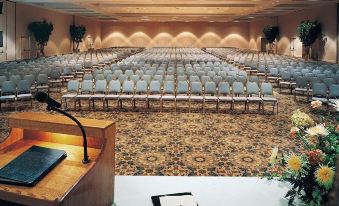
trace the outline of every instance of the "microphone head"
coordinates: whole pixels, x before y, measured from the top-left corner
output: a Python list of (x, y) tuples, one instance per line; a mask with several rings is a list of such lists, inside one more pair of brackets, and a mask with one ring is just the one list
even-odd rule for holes
[(43, 92), (39, 91), (41, 92), (37, 92), (35, 96), (35, 99), (40, 102), (43, 103), (45, 103), (47, 101), (48, 95), (47, 93)]

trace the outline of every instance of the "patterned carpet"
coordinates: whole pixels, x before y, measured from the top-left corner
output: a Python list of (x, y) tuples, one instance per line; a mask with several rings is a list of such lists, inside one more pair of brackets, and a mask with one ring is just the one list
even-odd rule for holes
[[(271, 106), (267, 106), (265, 115), (256, 113), (257, 105), (252, 105), (248, 114), (242, 114), (243, 105), (236, 106), (236, 112), (229, 112), (229, 105), (221, 105), (221, 112), (216, 114), (215, 105), (209, 104), (206, 114), (201, 112), (201, 103), (194, 103), (192, 111), (188, 114), (188, 104), (182, 103), (175, 114), (171, 103), (165, 103), (166, 109), (162, 112), (158, 111), (159, 105), (153, 102), (150, 110), (143, 109), (144, 102), (140, 102), (137, 110), (133, 110), (130, 103), (125, 102), (124, 106), (130, 108), (116, 109), (108, 112), (102, 111), (91, 111), (71, 112), (74, 116), (100, 119), (113, 120), (117, 121), (116, 149), (116, 175), (135, 175), (202, 176), (260, 176), (265, 172), (271, 150), (276, 145), (285, 152), (298, 152), (301, 148), (302, 143), (289, 137), (290, 123), (289, 117), (292, 111), (298, 108), (305, 108), (309, 105), (304, 102), (295, 102), (292, 96), (276, 94), (279, 100), (279, 106), (280, 114), (271, 116)], [(7, 116), (14, 110), (7, 107), (0, 113), (1, 119), (0, 124), (1, 136), (4, 137), (8, 135)], [(45, 105), (36, 102), (33, 108), (27, 110), (38, 111), (44, 111)], [(53, 98), (60, 99), (60, 95), (52, 94)], [(23, 105), (19, 110), (23, 111), (28, 107)], [(96, 104), (101, 107), (101, 102)], [(110, 107), (114, 107), (114, 101)]]

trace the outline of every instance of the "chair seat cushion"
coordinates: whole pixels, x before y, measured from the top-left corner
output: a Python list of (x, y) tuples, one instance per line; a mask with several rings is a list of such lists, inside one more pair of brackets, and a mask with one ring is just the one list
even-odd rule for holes
[(111, 94), (107, 94), (109, 95), (105, 95), (105, 99), (118, 99), (119, 97), (119, 95)]
[(174, 100), (175, 98), (175, 96), (173, 95), (163, 95), (162, 98), (164, 100)]
[(76, 96), (77, 99), (84, 98), (88, 99), (91, 98), (92, 95), (88, 94), (80, 94)]
[(125, 94), (121, 95), (118, 97), (121, 99), (132, 99), (133, 97), (133, 95)]
[(203, 101), (204, 97), (203, 96), (199, 96), (193, 95), (195, 96), (190, 96), (190, 100), (201, 101)]
[(95, 94), (90, 97), (92, 98), (97, 98), (98, 99), (106, 97), (105, 96), (105, 94)]
[(176, 100), (188, 100), (189, 98), (189, 96), (178, 95), (180, 96), (176, 96)]
[(148, 99), (153, 100), (153, 99), (158, 100), (162, 99), (161, 98), (161, 95), (159, 94), (157, 95), (148, 95)]
[(218, 99), (218, 97), (216, 96), (205, 96), (204, 99), (205, 97), (205, 101), (217, 101)]
[(78, 95), (76, 94), (70, 94), (72, 93), (68, 94), (62, 95), (62, 98), (74, 98)]
[(32, 98), (32, 94), (18, 94), (17, 97), (17, 99), (25, 99)]
[(317, 97), (312, 97), (312, 101), (320, 101), (324, 103), (327, 103), (329, 101), (325, 98)]
[(15, 100), (16, 96), (14, 95), (4, 95), (6, 96), (2, 96), (1, 95), (0, 100)]
[(234, 99), (232, 97), (228, 96), (220, 96), (218, 97), (220, 101), (231, 101)]
[(252, 102), (255, 101), (261, 101), (263, 100), (259, 97), (247, 97), (248, 101)]
[(262, 97), (262, 100), (265, 101), (271, 102), (275, 102), (278, 100), (274, 97)]
[(233, 97), (233, 101), (247, 101), (247, 97)]
[(147, 97), (147, 94), (136, 94), (135, 96), (134, 94), (134, 99), (147, 99), (148, 95)]

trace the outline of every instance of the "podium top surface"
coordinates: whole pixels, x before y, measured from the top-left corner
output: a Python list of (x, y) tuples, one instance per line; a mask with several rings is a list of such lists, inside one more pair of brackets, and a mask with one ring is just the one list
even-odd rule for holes
[[(66, 134), (81, 135), (81, 132), (76, 123), (67, 117), (66, 116), (49, 114), (48, 113), (28, 112), (24, 112), (20, 113), (16, 113), (9, 115), (8, 120), (9, 118), (9, 128), (21, 128), (31, 130), (38, 130), (48, 132), (61, 133)], [(82, 118), (77, 118), (81, 123), (84, 127), (88, 136), (94, 136), (92, 137), (102, 136), (104, 131), (116, 123), (112, 121), (99, 120)]]
[[(46, 123), (54, 123), (68, 125), (76, 125), (76, 123), (72, 121), (72, 120), (65, 116), (38, 112), (22, 112), (20, 113), (16, 113), (9, 115), (8, 119), (17, 119), (23, 121), (27, 120), (28, 121)], [(99, 120), (93, 119), (81, 118), (77, 118), (81, 123), (85, 127), (95, 128), (104, 129), (110, 126), (115, 123), (112, 121)]]

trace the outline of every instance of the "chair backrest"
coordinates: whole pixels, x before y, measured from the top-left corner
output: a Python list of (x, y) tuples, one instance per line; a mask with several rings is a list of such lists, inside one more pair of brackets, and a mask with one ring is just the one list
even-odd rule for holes
[(174, 81), (165, 81), (164, 84), (163, 93), (166, 94), (174, 94), (175, 92), (175, 86)]
[(60, 79), (61, 77), (60, 71), (56, 69), (52, 69), (50, 73), (50, 78), (55, 80), (56, 79)]
[(102, 80), (106, 79), (105, 78), (104, 74), (98, 73), (100, 74), (96, 74), (95, 77), (95, 81)]
[(327, 95), (327, 88), (325, 84), (323, 83), (314, 83), (312, 86), (312, 95), (315, 96), (323, 96), (323, 97)]
[(5, 95), (10, 94), (12, 95), (16, 93), (16, 84), (12, 81), (4, 81), (2, 85), (1, 95)]
[(191, 82), (190, 94), (196, 94), (201, 95), (202, 93), (202, 85), (200, 81), (194, 81), (196, 82)]
[(152, 93), (157, 93), (159, 94), (161, 90), (161, 83), (157, 80), (152, 80), (150, 83), (149, 91), (152, 95)]
[(146, 74), (142, 76), (142, 80), (145, 80), (149, 85), (151, 81), (151, 76)]
[(332, 98), (339, 98), (339, 84), (332, 84), (331, 86), (330, 84), (329, 91), (329, 97)]
[(216, 94), (216, 83), (212, 81), (207, 81), (205, 84), (204, 90), (205, 94), (209, 94), (214, 95)]
[(268, 82), (265, 82), (261, 84), (261, 90), (260, 88), (261, 94), (261, 95), (265, 96), (266, 95), (273, 95), (273, 88), (272, 84)]
[(73, 92), (77, 93), (79, 89), (79, 81), (77, 80), (70, 80), (69, 82), (68, 80), (67, 87), (67, 91), (69, 92)]
[(178, 83), (180, 81), (187, 81), (187, 76), (185, 75), (179, 75), (177, 78)]
[(38, 85), (47, 84), (48, 84), (48, 75), (46, 74), (40, 74), (37, 76), (37, 80), (36, 80)]
[(83, 80), (81, 84), (81, 93), (92, 93), (93, 91), (93, 84), (92, 80)]
[(17, 86), (20, 80), (21, 80), (21, 76), (19, 75), (11, 75), (9, 79), (11, 81), (13, 81)]
[(135, 74), (130, 76), (130, 80), (131, 80), (135, 83), (137, 83), (140, 79), (139, 75)]
[(129, 81), (127, 80), (123, 82), (122, 91), (124, 93), (133, 93), (134, 91), (134, 82), (130, 80)]
[(144, 80), (140, 80), (136, 82), (136, 93), (147, 93), (147, 89), (148, 85), (146, 81)]
[(247, 92), (248, 95), (252, 95), (254, 94), (259, 95), (259, 87), (257, 83), (255, 82), (247, 82), (246, 88)]
[(296, 88), (306, 88), (308, 85), (307, 80), (306, 78), (302, 76), (298, 76), (296, 79)]
[(188, 85), (187, 81), (179, 81), (177, 87), (177, 94), (188, 94)]
[(97, 80), (95, 83), (95, 88), (94, 92), (97, 93), (105, 93), (107, 88), (107, 84), (106, 80)]
[(128, 81), (128, 76), (126, 74), (122, 74), (118, 76), (118, 80), (122, 83), (126, 81), (127, 79)]
[[(2, 83), (6, 81), (7, 79), (7, 77), (5, 76), (0, 76), (0, 87), (2, 87)], [(34, 76), (33, 77), (34, 79)]]
[(235, 77), (231, 76), (227, 76), (225, 80), (225, 81), (229, 83), (229, 85), (233, 85), (233, 84), (236, 80), (235, 81)]
[(237, 95), (244, 94), (244, 86), (242, 82), (234, 82), (232, 85), (232, 91), (233, 95)]
[(91, 74), (86, 74), (83, 76), (83, 80), (93, 80), (93, 75)]
[(17, 87), (17, 93), (20, 94), (24, 94), (31, 93), (31, 83), (27, 80), (20, 80)]
[(112, 80), (109, 82), (108, 91), (110, 93), (120, 93), (121, 91), (121, 84), (119, 80)]
[(230, 86), (228, 82), (220, 82), (218, 86), (218, 91), (219, 95), (229, 95), (230, 93)]

